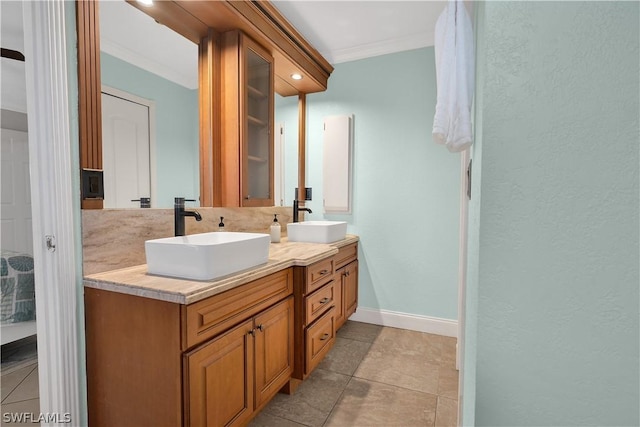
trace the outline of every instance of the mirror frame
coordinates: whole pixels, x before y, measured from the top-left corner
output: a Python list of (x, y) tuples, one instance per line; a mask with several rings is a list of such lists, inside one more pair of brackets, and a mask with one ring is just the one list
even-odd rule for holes
[[(267, 49), (274, 56), (276, 80), (275, 91), (284, 96), (299, 95), (298, 163), (298, 177), (299, 199), (304, 200), (305, 177), (306, 119), (306, 93), (325, 91), (333, 68), (268, 1), (257, 2), (249, 0), (222, 0), (211, 2), (187, 2), (169, 1), (157, 2), (152, 9), (144, 9), (136, 4), (135, 0), (126, 0), (132, 5), (183, 36), (199, 45), (199, 118), (200, 206), (222, 206), (221, 192), (214, 189), (222, 184), (221, 132), (220, 127), (222, 110), (220, 67), (221, 57), (219, 33), (233, 29), (241, 30)], [(102, 132), (99, 13), (97, 0), (76, 0), (76, 23), (77, 27), (80, 161), (80, 168), (102, 170)], [(82, 196), (81, 209), (103, 209), (103, 199), (86, 199)], [(296, 81), (288, 80), (292, 70), (303, 73), (304, 79)]]

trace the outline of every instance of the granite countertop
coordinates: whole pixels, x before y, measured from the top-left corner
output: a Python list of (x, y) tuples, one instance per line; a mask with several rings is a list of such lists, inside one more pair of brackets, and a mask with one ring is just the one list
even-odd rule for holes
[(146, 264), (84, 276), (84, 287), (100, 289), (182, 304), (190, 304), (211, 296), (228, 290), (292, 266), (307, 266), (338, 253), (338, 248), (357, 242), (359, 237), (352, 235), (347, 235), (346, 239), (329, 244), (290, 242), (284, 237), (280, 243), (271, 243), (268, 262), (262, 265), (221, 278), (207, 281), (200, 281), (174, 278), (148, 274)]

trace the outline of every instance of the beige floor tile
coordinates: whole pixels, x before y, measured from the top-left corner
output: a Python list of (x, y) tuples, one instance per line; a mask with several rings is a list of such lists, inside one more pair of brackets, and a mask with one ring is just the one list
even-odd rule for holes
[(376, 339), (383, 327), (378, 325), (352, 321), (347, 321), (339, 330), (337, 334), (338, 337), (371, 343)]
[(414, 352), (403, 352), (402, 348), (394, 349), (374, 350), (373, 346), (360, 364), (354, 375), (356, 377), (427, 393), (436, 394), (438, 389), (438, 382), (440, 365), (428, 362), (422, 354)]
[(37, 399), (39, 398), (39, 386), (38, 369), (37, 365), (26, 377), (1, 403), (6, 404), (13, 403), (21, 401)]
[(454, 369), (443, 367), (441, 366), (440, 368), (437, 394), (451, 399), (458, 400), (458, 388), (459, 372)]
[(389, 385), (353, 378), (349, 383), (342, 396), (336, 405), (325, 425), (332, 427), (359, 427), (382, 426), (386, 427), (399, 426), (405, 427), (418, 426), (433, 426), (435, 421), (437, 401), (436, 396)]
[(435, 427), (453, 427), (457, 426), (458, 404), (457, 400), (446, 398), (447, 397), (438, 396), (436, 418)]
[(332, 349), (320, 364), (319, 368), (351, 376), (355, 371), (367, 353), (371, 345), (370, 343), (337, 337), (334, 345)]
[(442, 357), (442, 350), (443, 342), (439, 336), (420, 332), (393, 328), (385, 327), (380, 333), (372, 345), (372, 350), (389, 351), (400, 352), (404, 354), (420, 354), (427, 362), (440, 364)]
[(248, 425), (250, 427), (303, 427), (304, 425), (279, 417), (270, 414), (262, 410)]
[(317, 368), (300, 386), (293, 395), (277, 394), (269, 404), (265, 407), (264, 411), (272, 415), (309, 426), (322, 426), (336, 402), (345, 388), (350, 378), (349, 376)]
[[(35, 426), (40, 424), (29, 422), (38, 418), (40, 413), (39, 399), (32, 399), (8, 404), (3, 402), (0, 408), (3, 418), (3, 424), (5, 416), (14, 417), (18, 417), (14, 419), (10, 419), (10, 423), (6, 423), (12, 427)], [(32, 418), (26, 419), (24, 413), (28, 414)]]
[(33, 364), (28, 366), (12, 372), (7, 374), (3, 374), (0, 379), (1, 401), (4, 401), (5, 399), (34, 369), (36, 369), (37, 364)]
[(457, 339), (452, 337), (438, 336), (442, 346), (440, 364), (444, 367), (454, 369), (456, 368), (456, 347)]

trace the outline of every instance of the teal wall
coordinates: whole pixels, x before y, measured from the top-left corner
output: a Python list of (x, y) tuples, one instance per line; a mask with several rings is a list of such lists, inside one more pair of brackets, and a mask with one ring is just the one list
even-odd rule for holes
[(639, 425), (639, 415), (639, 258), (639, 96), (640, 4), (636, 2), (487, 2), (479, 4), (478, 79), (476, 145), (472, 154), (482, 168), (474, 168), (476, 196), (471, 202), (469, 252), (468, 314), (463, 407), (465, 425)]
[[(313, 187), (313, 201), (306, 204), (314, 211), (309, 219), (347, 220), (349, 232), (361, 236), (359, 306), (448, 319), (457, 319), (457, 293), (459, 222), (460, 155), (451, 153), (434, 143), (431, 134), (436, 99), (434, 53), (433, 47), (409, 51), (338, 64), (330, 78), (327, 92), (307, 95), (308, 118), (307, 125), (307, 185)], [(323, 118), (329, 115), (354, 115), (353, 215), (323, 215), (322, 198), (322, 140)]]
[(199, 140), (198, 91), (189, 89), (132, 65), (101, 51), (101, 62), (102, 84), (124, 91), (155, 102), (156, 110), (156, 151), (157, 175), (157, 207), (172, 207), (174, 197), (181, 196), (195, 199), (199, 199)]

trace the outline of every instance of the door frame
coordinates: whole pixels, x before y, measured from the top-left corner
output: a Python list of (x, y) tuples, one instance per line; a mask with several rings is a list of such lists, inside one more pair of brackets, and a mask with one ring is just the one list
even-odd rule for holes
[(73, 22), (65, 10), (66, 1), (57, 0), (48, 2), (23, 2), (23, 16), (26, 86), (31, 184), (35, 288), (36, 302), (40, 413), (55, 415), (54, 419), (41, 425), (62, 425), (60, 421), (69, 420), (74, 425), (85, 425), (86, 421), (84, 347), (81, 251), (81, 224), (78, 137), (77, 130), (72, 131), (71, 123), (77, 123), (77, 107), (75, 101), (70, 104), (69, 79), (75, 79), (75, 72), (67, 70), (67, 49), (73, 49), (73, 43), (67, 43), (65, 30), (74, 29)]
[(157, 207), (157, 168), (156, 135), (156, 108), (155, 101), (143, 98), (125, 91), (103, 84), (101, 87), (101, 92), (134, 103), (142, 105), (148, 108), (149, 157), (150, 169), (150, 186), (151, 208)]

